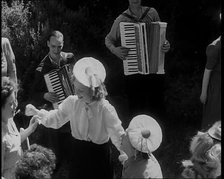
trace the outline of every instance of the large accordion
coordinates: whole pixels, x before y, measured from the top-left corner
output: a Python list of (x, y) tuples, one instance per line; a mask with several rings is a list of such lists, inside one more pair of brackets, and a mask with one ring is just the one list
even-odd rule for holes
[(120, 23), (121, 45), (124, 47), (129, 48), (128, 54), (123, 62), (124, 72), (125, 75), (130, 75), (139, 73), (140, 74), (148, 74), (152, 73), (159, 74), (164, 74), (164, 58), (165, 54), (161, 50), (161, 45), (165, 42), (166, 32), (167, 23), (163, 22), (153, 22), (149, 24), (145, 23), (140, 23), (122, 22)]
[(53, 103), (54, 110), (55, 109), (57, 109), (59, 104), (62, 103), (63, 100), (70, 95), (74, 95), (75, 93), (74, 87), (71, 81), (72, 79), (72, 73), (71, 66), (69, 65), (65, 65), (59, 69), (52, 70), (48, 73), (44, 75), (45, 82), (49, 92), (55, 92), (58, 96), (59, 100), (57, 103)]

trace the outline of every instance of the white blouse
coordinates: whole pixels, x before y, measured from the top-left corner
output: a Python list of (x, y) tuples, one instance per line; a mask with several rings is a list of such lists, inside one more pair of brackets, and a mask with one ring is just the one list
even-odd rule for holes
[(82, 99), (78, 99), (77, 95), (67, 97), (60, 105), (58, 109), (48, 111), (41, 109), (38, 115), (42, 117), (42, 124), (47, 127), (57, 129), (61, 127), (70, 120), (71, 131), (73, 137), (80, 140), (91, 141), (97, 144), (102, 144), (108, 141), (110, 136), (112, 143), (116, 146), (118, 150), (120, 149), (121, 139), (121, 135), (124, 134), (124, 130), (121, 124), (121, 122), (114, 107), (105, 99), (99, 101), (95, 101), (87, 105)]

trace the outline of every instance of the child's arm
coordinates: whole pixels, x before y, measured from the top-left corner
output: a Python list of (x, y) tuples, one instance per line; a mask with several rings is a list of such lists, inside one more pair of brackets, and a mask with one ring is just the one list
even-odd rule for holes
[(69, 117), (72, 112), (73, 108), (72, 109), (74, 102), (73, 102), (75, 99), (77, 99), (72, 96), (69, 96), (60, 104), (58, 109), (56, 109), (48, 111), (43, 109), (39, 110), (38, 110), (33, 106), (29, 104), (26, 108), (26, 115), (39, 115), (37, 116), (41, 117), (41, 124), (42, 124), (46, 127), (57, 129), (61, 127), (66, 123), (69, 121)]
[(104, 117), (106, 125), (107, 133), (108, 131), (109, 137), (110, 137), (112, 142), (121, 153), (120, 147), (121, 145), (121, 136), (126, 133), (125, 132), (123, 128), (120, 120), (115, 109), (112, 105), (109, 104), (105, 106), (104, 113)]

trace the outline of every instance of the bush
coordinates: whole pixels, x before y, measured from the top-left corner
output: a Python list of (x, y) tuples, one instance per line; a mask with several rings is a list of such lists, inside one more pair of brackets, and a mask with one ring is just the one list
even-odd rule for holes
[[(35, 25), (31, 23), (33, 2), (29, 1), (25, 2), (22, 0), (14, 0), (9, 4), (4, 0), (2, 2), (2, 36), (9, 38), (16, 58), (17, 76), (20, 83), (21, 90), (19, 94), (23, 93), (24, 87), (24, 76), (29, 68), (29, 67), (33, 59), (33, 52), (37, 45), (38, 46), (41, 34), (40, 23), (35, 23)], [(19, 102), (23, 96), (19, 95)]]

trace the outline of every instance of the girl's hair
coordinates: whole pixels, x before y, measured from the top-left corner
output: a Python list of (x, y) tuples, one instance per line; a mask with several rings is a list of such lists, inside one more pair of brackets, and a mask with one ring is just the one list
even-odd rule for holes
[[(90, 88), (92, 96), (92, 100), (97, 101), (101, 100), (101, 99), (106, 97), (108, 93), (107, 92), (106, 88), (103, 82), (99, 79), (97, 75), (93, 75), (90, 79)], [(99, 85), (98, 87), (94, 87), (93, 84), (94, 83), (100, 84)]]
[(1, 85), (2, 85), (1, 89), (2, 87), (1, 92), (1, 107), (4, 107), (6, 103), (8, 97), (15, 91), (17, 91), (17, 87), (15, 83), (11, 80), (10, 81), (9, 77), (2, 77), (2, 80)]
[(92, 98), (94, 101), (98, 101), (101, 100), (101, 99), (106, 97), (108, 93), (107, 92), (106, 88), (103, 82), (100, 81), (100, 85), (99, 86), (94, 88), (94, 87), (91, 88), (92, 94)]

